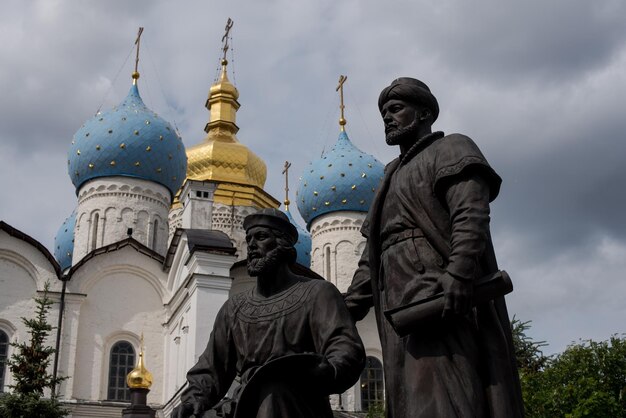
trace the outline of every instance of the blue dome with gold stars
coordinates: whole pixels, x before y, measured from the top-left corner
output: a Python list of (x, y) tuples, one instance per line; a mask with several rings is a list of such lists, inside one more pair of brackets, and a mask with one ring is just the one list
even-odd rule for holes
[(83, 184), (89, 180), (102, 177), (121, 176), (138, 178), (158, 183), (168, 188), (173, 198), (186, 176), (187, 160), (184, 146), (181, 139), (169, 123), (147, 108), (140, 97), (137, 85), (133, 84), (125, 100), (117, 106), (107, 112), (100, 112), (93, 118), (87, 121), (75, 134), (68, 154), (68, 171), (77, 192)]
[(319, 159), (311, 162), (302, 176), (296, 195), (297, 206), (301, 215), (306, 222), (309, 230), (313, 220), (324, 214), (339, 211), (350, 211), (367, 212), (373, 199), (374, 195), (382, 180), (384, 168), (383, 164), (372, 156), (361, 151), (353, 145), (345, 131), (341, 131), (338, 139), (334, 146)]
[(63, 271), (72, 266), (72, 258), (74, 246), (74, 232), (76, 220), (76, 213), (74, 212), (63, 222), (56, 235), (54, 241), (54, 256)]
[(297, 253), (297, 263), (298, 263), (310, 269), (311, 259), (311, 254), (312, 244), (311, 235), (295, 221), (288, 208), (285, 213), (291, 223), (295, 226), (298, 233), (298, 240), (295, 246)]

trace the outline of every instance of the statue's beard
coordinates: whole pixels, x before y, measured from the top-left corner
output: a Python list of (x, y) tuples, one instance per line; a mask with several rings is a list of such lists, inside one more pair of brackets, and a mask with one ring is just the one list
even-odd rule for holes
[(403, 128), (400, 128), (390, 131), (386, 134), (386, 143), (391, 146), (398, 145), (402, 143), (411, 142), (416, 140), (418, 135), (419, 123), (417, 119), (407, 126)]
[(259, 258), (251, 258), (248, 254), (247, 265), (248, 274), (252, 277), (258, 276), (275, 271), (285, 258), (283, 249), (279, 246), (267, 252), (266, 256)]

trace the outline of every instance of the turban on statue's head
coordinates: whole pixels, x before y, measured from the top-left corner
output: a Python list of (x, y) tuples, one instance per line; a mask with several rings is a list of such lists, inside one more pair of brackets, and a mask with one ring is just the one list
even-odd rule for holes
[(393, 99), (406, 101), (414, 104), (427, 107), (432, 112), (433, 122), (437, 119), (439, 112), (438, 102), (426, 84), (416, 79), (407, 77), (402, 77), (394, 80), (388, 87), (384, 88), (380, 94), (378, 102), (379, 110), (382, 110), (383, 105), (389, 100)]
[(243, 221), (243, 225), (246, 232), (253, 227), (260, 226), (269, 228), (283, 232), (291, 240), (291, 244), (294, 246), (298, 239), (298, 233), (296, 227), (291, 223), (286, 215), (280, 210), (273, 208), (265, 208), (256, 213), (248, 215)]

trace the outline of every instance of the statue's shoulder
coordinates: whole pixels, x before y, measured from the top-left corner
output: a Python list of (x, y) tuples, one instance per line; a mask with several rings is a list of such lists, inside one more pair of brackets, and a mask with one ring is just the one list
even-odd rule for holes
[(306, 293), (317, 292), (321, 289), (325, 288), (327, 284), (331, 284), (325, 280), (315, 279), (305, 276), (297, 275), (298, 281), (297, 286), (302, 288), (302, 292)]
[(326, 299), (335, 293), (340, 295), (336, 287), (328, 281), (323, 279), (315, 279), (302, 276), (298, 277), (302, 280), (298, 284), (299, 289), (296, 293), (302, 295), (302, 298), (307, 300), (318, 299)]
[(484, 156), (474, 141), (470, 137), (461, 134), (456, 133), (445, 136), (436, 141), (429, 147), (431, 155), (435, 164), (435, 170), (442, 170), (453, 166), (462, 167), (469, 163), (476, 163), (488, 165)]
[(321, 295), (321, 297), (330, 297), (338, 295), (341, 298), (341, 294), (335, 285), (330, 282), (326, 280), (318, 280), (310, 279), (310, 285), (312, 292), (316, 295)]
[(488, 183), (490, 187), (490, 200), (494, 200), (499, 191), (500, 185), (502, 180), (490, 165), (474, 141), (466, 135), (455, 133), (444, 136), (434, 143), (435, 161), (435, 187), (447, 178), (470, 172), (479, 173)]
[(392, 170), (397, 166), (400, 159), (401, 158), (397, 157), (387, 164), (385, 165), (384, 169), (384, 173), (386, 173), (390, 170)]
[(443, 163), (453, 161), (457, 161), (462, 158), (468, 156), (473, 156), (478, 157), (484, 160), (484, 156), (474, 141), (468, 136), (458, 133), (453, 133), (444, 136), (433, 144), (437, 152), (439, 160)]

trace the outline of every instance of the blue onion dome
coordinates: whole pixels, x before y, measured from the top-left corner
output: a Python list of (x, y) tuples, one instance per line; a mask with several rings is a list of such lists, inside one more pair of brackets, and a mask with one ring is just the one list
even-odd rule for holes
[(186, 177), (187, 160), (184, 146), (181, 139), (171, 125), (145, 106), (139, 94), (137, 86), (134, 82), (128, 94), (123, 102), (109, 111), (101, 112), (87, 122), (75, 133), (68, 155), (68, 171), (77, 192), (84, 183), (91, 179), (114, 176), (134, 177), (158, 183), (168, 188), (173, 198)]
[(311, 259), (312, 241), (309, 232), (303, 228), (295, 221), (288, 208), (287, 208), (285, 212), (290, 222), (296, 227), (298, 234), (298, 240), (295, 246), (297, 253), (297, 263), (298, 263), (310, 269)]
[(63, 222), (56, 235), (54, 241), (54, 256), (63, 271), (72, 266), (72, 257), (74, 246), (74, 232), (76, 220), (76, 212), (74, 212)]
[(320, 159), (311, 162), (301, 177), (299, 186), (296, 195), (297, 206), (301, 215), (306, 222), (309, 231), (312, 221), (323, 214), (339, 211), (348, 211), (367, 212), (383, 176), (384, 167), (382, 163), (372, 156), (361, 151), (352, 144), (346, 132), (342, 130), (336, 143), (330, 150), (324, 153)]

